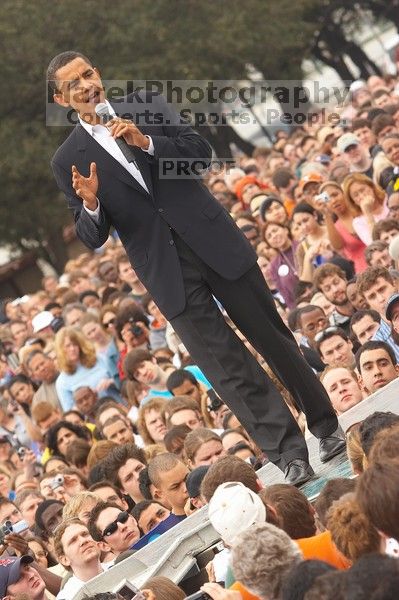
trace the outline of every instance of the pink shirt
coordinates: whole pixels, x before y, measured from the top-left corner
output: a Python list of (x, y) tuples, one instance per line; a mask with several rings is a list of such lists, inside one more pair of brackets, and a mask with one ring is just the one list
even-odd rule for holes
[[(363, 215), (353, 218), (353, 227), (359, 238), (363, 241), (366, 246), (372, 243), (372, 232), (367, 218)], [(384, 219), (388, 216), (389, 210), (385, 203), (380, 213), (376, 215), (373, 215), (374, 221), (377, 222)]]
[(341, 252), (346, 259), (353, 261), (355, 268), (355, 272), (358, 273), (363, 272), (368, 266), (366, 262), (364, 252), (366, 247), (363, 241), (356, 235), (349, 232), (342, 222), (338, 219), (335, 224), (336, 229), (341, 236), (343, 240), (344, 245)]

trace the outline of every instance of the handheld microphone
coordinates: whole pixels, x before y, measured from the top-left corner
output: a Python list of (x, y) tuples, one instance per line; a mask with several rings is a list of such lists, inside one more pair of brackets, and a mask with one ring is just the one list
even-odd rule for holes
[[(115, 140), (118, 146), (126, 159), (130, 163), (134, 163), (135, 167), (138, 169), (134, 153), (127, 143), (123, 138), (116, 138)], [(110, 114), (108, 105), (105, 103), (100, 103), (95, 107), (95, 111), (97, 115), (101, 120), (104, 125), (114, 118), (114, 115)]]

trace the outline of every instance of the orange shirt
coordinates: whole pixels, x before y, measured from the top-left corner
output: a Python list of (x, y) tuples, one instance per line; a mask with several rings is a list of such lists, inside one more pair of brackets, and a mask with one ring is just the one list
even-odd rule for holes
[(311, 537), (295, 540), (303, 554), (304, 560), (315, 559), (321, 560), (341, 570), (349, 569), (352, 563), (341, 554), (334, 544), (331, 538), (331, 534), (329, 530)]
[(243, 600), (261, 600), (259, 597), (252, 594), (239, 582), (237, 581), (228, 589), (233, 590), (240, 592), (241, 595)]

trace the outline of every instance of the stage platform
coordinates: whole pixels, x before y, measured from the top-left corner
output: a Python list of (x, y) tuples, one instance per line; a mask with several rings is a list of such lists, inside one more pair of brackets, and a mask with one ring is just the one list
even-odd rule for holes
[[(79, 593), (74, 596), (73, 600), (81, 600), (85, 597), (99, 592), (114, 591), (123, 580), (128, 579), (139, 588), (150, 576), (163, 575), (178, 583), (188, 577), (199, 573), (202, 566), (198, 564), (198, 556), (219, 542), (220, 538), (211, 525), (207, 517), (207, 506), (192, 515), (143, 549), (138, 551), (134, 555), (113, 567), (107, 572), (96, 577), (86, 584)], [(345, 453), (324, 464), (320, 462), (318, 455), (318, 440), (310, 435), (307, 441), (309, 451), (310, 461), (315, 471), (315, 477), (301, 488), (310, 500), (316, 497), (328, 479), (339, 477), (351, 477), (352, 473)], [(354, 424), (362, 420), (375, 411), (390, 411), (399, 414), (399, 378), (388, 385), (342, 415), (339, 420), (344, 431)], [(259, 477), (265, 485), (284, 482), (283, 473), (271, 463), (258, 470)]]

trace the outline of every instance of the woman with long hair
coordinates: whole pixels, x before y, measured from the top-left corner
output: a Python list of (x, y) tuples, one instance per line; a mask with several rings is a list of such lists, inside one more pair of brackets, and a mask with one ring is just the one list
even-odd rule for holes
[(299, 280), (296, 253), (298, 242), (293, 241), (288, 227), (279, 223), (267, 222), (265, 226), (264, 235), (265, 240), (269, 246), (276, 251), (276, 255), (270, 263), (270, 279), (273, 283), (273, 287), (279, 291), (285, 302), (288, 308), (294, 308), (296, 304), (294, 292), (297, 284)]
[(361, 215), (360, 207), (349, 204), (340, 185), (333, 181), (326, 181), (320, 188), (320, 195), (324, 194), (324, 200), (321, 211), (324, 216), (327, 234), (333, 249), (354, 263), (356, 273), (363, 272), (368, 266), (366, 262), (364, 253), (366, 246), (354, 230), (353, 222), (354, 218)]
[(56, 390), (64, 413), (74, 407), (74, 400), (73, 395), (74, 391), (83, 386), (87, 386), (97, 391), (101, 395), (118, 395), (114, 380), (111, 377), (103, 361), (97, 358), (94, 345), (79, 331), (71, 327), (64, 327), (56, 334), (55, 345), (58, 366), (60, 373), (56, 381)]
[(352, 173), (345, 178), (342, 185), (345, 197), (350, 207), (354, 210), (358, 209), (361, 213), (353, 219), (353, 228), (355, 232), (365, 245), (369, 245), (372, 241), (372, 231), (375, 223), (388, 217), (389, 210), (386, 203), (386, 195), (384, 190), (373, 182), (369, 177), (360, 173)]
[(199, 428), (190, 432), (185, 439), (184, 444), (184, 455), (188, 466), (191, 470), (202, 465), (210, 465), (226, 455), (221, 438), (216, 433), (209, 429), (203, 428)]

